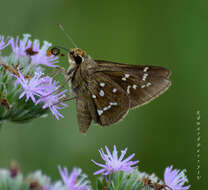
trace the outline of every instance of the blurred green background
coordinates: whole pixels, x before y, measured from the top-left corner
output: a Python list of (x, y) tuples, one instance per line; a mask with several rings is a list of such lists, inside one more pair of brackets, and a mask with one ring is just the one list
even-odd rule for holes
[[(207, 82), (208, 59), (207, 55), (208, 33), (208, 0), (151, 0), (113, 1), (107, 0), (103, 1), (91, 0), (22, 0), (18, 1), (10, 0), (0, 0), (0, 34), (15, 36), (24, 33), (31, 33), (33, 38), (50, 41), (55, 45), (61, 45), (71, 48), (71, 44), (55, 24), (62, 23), (79, 47), (85, 49), (93, 58), (109, 60), (132, 64), (148, 64), (164, 66), (172, 71), (171, 81), (172, 85), (168, 91), (157, 99), (144, 107), (131, 111), (123, 121), (111, 127), (103, 128), (92, 125), (86, 136), (79, 134), (74, 102), (69, 102), (69, 106), (63, 113), (65, 118), (58, 121), (51, 114), (48, 118), (36, 119), (29, 123), (20, 125), (7, 123), (0, 132), (0, 167), (8, 167), (11, 160), (18, 161), (24, 174), (39, 168), (56, 179), (60, 177), (56, 165), (66, 165), (70, 169), (74, 166), (80, 167), (93, 178), (92, 172), (99, 169), (90, 162), (91, 158), (101, 161), (97, 150), (106, 145), (111, 148), (115, 144), (121, 149), (128, 147), (128, 153), (136, 153), (135, 159), (140, 160), (139, 168), (149, 173), (154, 172), (162, 178), (165, 167), (172, 164), (177, 168), (186, 168), (192, 189), (205, 189), (208, 184), (208, 125), (207, 101), (208, 93)], [(196, 123), (196, 109), (201, 111), (201, 139), (200, 164), (201, 180), (196, 180), (197, 168), (196, 148), (197, 144)], [(60, 64), (68, 65), (66, 58)]]

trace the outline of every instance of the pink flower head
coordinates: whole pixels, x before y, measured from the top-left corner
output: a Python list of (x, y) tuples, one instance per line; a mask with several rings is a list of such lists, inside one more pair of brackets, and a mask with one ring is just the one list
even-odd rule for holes
[(26, 96), (26, 101), (31, 98), (34, 103), (36, 103), (36, 99), (35, 96), (40, 96), (42, 91), (43, 91), (44, 87), (43, 83), (44, 84), (46, 82), (47, 78), (45, 77), (41, 78), (41, 77), (43, 74), (43, 73), (39, 71), (40, 72), (35, 72), (35, 74), (31, 79), (27, 78), (26, 79), (20, 71), (19, 73), (19, 77), (15, 75), (15, 76), (17, 79), (17, 84), (19, 83), (23, 89), (24, 90), (20, 95), (19, 97), (20, 99)]
[(20, 41), (18, 36), (15, 41), (13, 37), (11, 40), (11, 46), (13, 51), (16, 56), (17, 57), (26, 56), (26, 54), (25, 50), (31, 47), (32, 45), (32, 41), (30, 40), (29, 39), (31, 35), (29, 34), (24, 34), (23, 37), (22, 41), (21, 39)]
[(64, 185), (65, 183), (66, 189), (67, 190), (89, 190), (91, 189), (89, 185), (89, 183), (86, 179), (87, 176), (81, 173), (81, 169), (75, 168), (72, 170), (71, 174), (69, 174), (67, 169), (65, 166), (63, 169), (60, 167), (58, 167), (60, 175), (61, 175)]
[(64, 109), (67, 105), (68, 104), (64, 104), (61, 100), (65, 97), (65, 94), (64, 93), (68, 90), (64, 90), (60, 92), (58, 92), (59, 86), (57, 86), (57, 82), (52, 80), (52, 78), (48, 77), (49, 79), (45, 85), (43, 90), (41, 92), (41, 96), (37, 102), (35, 103), (37, 104), (41, 102), (42, 104), (43, 102), (43, 109), (49, 108), (52, 113), (56, 118), (58, 121), (60, 116), (61, 117), (63, 118), (63, 115), (57, 110)]
[(170, 190), (186, 190), (190, 188), (190, 186), (184, 186), (185, 183), (189, 181), (188, 180), (186, 176), (185, 175), (185, 170), (179, 171), (181, 170), (174, 169), (173, 171), (173, 166), (172, 166), (165, 168), (164, 176), (164, 180), (166, 185), (170, 188), (172, 189)]
[(137, 167), (131, 167), (134, 165), (138, 163), (140, 161), (130, 161), (134, 156), (136, 154), (131, 154), (130, 156), (123, 160), (124, 157), (127, 151), (127, 148), (121, 151), (121, 155), (122, 156), (118, 157), (118, 153), (115, 145), (114, 144), (114, 149), (112, 155), (110, 152), (107, 146), (105, 146), (105, 147), (107, 154), (105, 154), (102, 148), (99, 151), (100, 154), (102, 158), (105, 162), (105, 164), (101, 164), (96, 162), (93, 160), (91, 161), (95, 164), (103, 168), (99, 170), (95, 172), (94, 171), (94, 175), (97, 175), (103, 173), (105, 176), (118, 171), (123, 171), (128, 172), (132, 171), (132, 170)]

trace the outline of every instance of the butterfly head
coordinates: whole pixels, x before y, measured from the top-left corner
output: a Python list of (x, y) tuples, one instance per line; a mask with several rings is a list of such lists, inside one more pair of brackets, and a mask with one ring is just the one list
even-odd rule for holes
[(70, 64), (74, 65), (72, 64), (78, 65), (82, 63), (85, 59), (86, 58), (88, 57), (86, 52), (83, 50), (79, 48), (74, 48), (70, 50), (69, 53), (69, 60)]

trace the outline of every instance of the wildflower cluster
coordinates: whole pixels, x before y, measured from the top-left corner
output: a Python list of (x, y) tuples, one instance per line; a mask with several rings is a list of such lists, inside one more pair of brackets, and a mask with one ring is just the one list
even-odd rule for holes
[[(154, 173), (150, 175), (144, 172), (140, 172), (135, 165), (139, 162), (130, 160), (135, 156), (133, 154), (124, 159), (127, 149), (122, 151), (119, 158), (116, 146), (115, 145), (112, 154), (108, 148), (109, 147), (105, 147), (107, 153), (104, 153), (103, 149), (100, 149), (99, 151), (103, 160), (104, 160), (104, 164), (101, 164), (94, 161), (92, 162), (103, 168), (93, 174), (96, 175), (100, 174), (96, 181), (95, 189), (98, 190), (161, 190), (188, 190), (191, 186), (183, 186), (188, 181), (185, 175), (185, 170), (182, 171), (175, 169), (171, 166), (166, 168), (164, 174), (164, 180), (159, 179)], [(73, 168), (70, 174), (65, 166), (64, 168), (59, 166), (58, 168), (61, 178), (61, 180), (55, 182), (51, 182), (51, 179), (40, 171), (33, 172), (24, 178), (18, 168), (13, 166), (10, 170), (0, 169), (0, 189), (9, 190), (9, 189), (24, 190), (34, 189), (51, 190), (92, 190), (92, 188), (86, 174), (83, 174), (80, 168)]]
[[(63, 100), (67, 91), (62, 89), (58, 82), (51, 77), (45, 74), (45, 69), (49, 67), (54, 69), (57, 65), (59, 57), (48, 53), (48, 49), (53, 45), (45, 40), (41, 47), (39, 40), (31, 40), (29, 34), (24, 34), (22, 40), (18, 37), (15, 38), (11, 37), (5, 38), (4, 36), (0, 36), (0, 106), (0, 123), (6, 120), (14, 121), (18, 122), (22, 122), (38, 117), (45, 115), (49, 109), (57, 119), (64, 116), (58, 110), (65, 108), (67, 105), (63, 103)], [(12, 52), (6, 56), (2, 53), (7, 50), (7, 49)]]
[[(184, 186), (184, 184), (189, 181), (185, 175), (185, 170), (182, 171), (174, 169), (174, 171), (172, 166), (166, 168), (164, 174), (164, 182), (157, 177), (153, 174), (149, 175), (144, 172), (140, 172), (135, 166), (139, 161), (131, 161), (135, 154), (132, 154), (123, 160), (124, 157), (127, 151), (127, 148), (121, 151), (120, 158), (118, 155), (117, 149), (115, 145), (111, 155), (110, 151), (106, 145), (106, 153), (104, 153), (103, 149), (100, 149), (99, 152), (101, 156), (105, 163), (103, 164), (98, 163), (93, 160), (91, 161), (102, 168), (94, 173), (94, 175), (102, 174), (104, 178), (107, 183), (103, 183), (98, 186), (105, 184), (108, 189), (113, 189), (117, 186), (117, 189), (128, 189), (129, 185), (132, 184), (132, 189), (145, 189), (147, 186), (149, 189), (153, 189), (176, 190), (187, 190), (191, 186)], [(115, 182), (120, 182), (119, 184), (115, 184)]]
[(0, 169), (0, 189), (9, 190), (33, 190), (31, 189), (38, 190), (91, 190), (91, 188), (89, 180), (87, 179), (87, 175), (83, 174), (81, 170), (82, 169), (76, 168), (75, 167), (69, 175), (68, 172), (67, 168), (61, 169), (60, 167), (59, 170), (61, 176), (61, 180), (56, 181), (52, 182), (50, 177), (42, 173), (42, 171), (40, 170), (35, 171), (24, 177), (22, 173), (17, 168), (14, 176), (13, 174), (15, 168), (11, 168), (10, 170), (4, 169)]

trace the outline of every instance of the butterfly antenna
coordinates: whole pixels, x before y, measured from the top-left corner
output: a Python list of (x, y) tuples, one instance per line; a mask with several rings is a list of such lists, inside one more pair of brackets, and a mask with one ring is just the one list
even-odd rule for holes
[(58, 24), (58, 27), (63, 31), (66, 36), (71, 42), (75, 48), (79, 48), (78, 47), (74, 41), (72, 39), (70, 35), (65, 32), (64, 27), (60, 24)]

